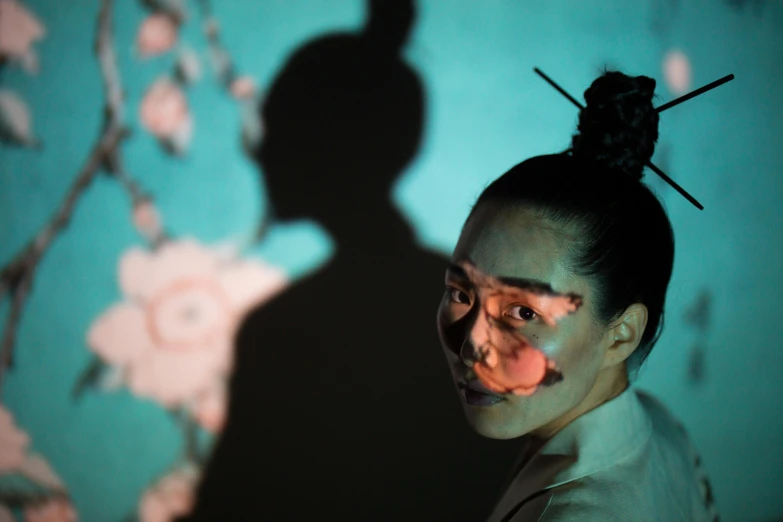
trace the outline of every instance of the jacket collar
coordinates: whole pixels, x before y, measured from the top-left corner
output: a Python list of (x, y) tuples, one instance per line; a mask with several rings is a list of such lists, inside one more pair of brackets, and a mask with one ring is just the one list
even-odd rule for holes
[(619, 462), (646, 443), (652, 432), (651, 421), (639, 400), (635, 391), (630, 386), (615, 398), (580, 416), (558, 432), (538, 450), (512, 479), (490, 518), (490, 522), (500, 521), (511, 510), (537, 492), (555, 487), (586, 476)]

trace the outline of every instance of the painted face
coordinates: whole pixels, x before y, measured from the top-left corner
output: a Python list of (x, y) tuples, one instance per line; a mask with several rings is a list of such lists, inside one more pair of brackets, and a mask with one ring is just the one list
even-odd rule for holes
[(438, 327), (442, 344), (469, 422), (477, 432), (488, 437), (502, 439), (518, 437), (556, 423), (583, 401), (594, 384), (601, 368), (601, 359), (597, 341), (601, 332), (589, 312), (590, 288), (587, 280), (571, 273), (566, 267), (565, 247), (568, 240), (551, 230), (529, 212), (495, 204), (482, 204), (465, 225), (446, 275), (446, 287), (438, 313)]

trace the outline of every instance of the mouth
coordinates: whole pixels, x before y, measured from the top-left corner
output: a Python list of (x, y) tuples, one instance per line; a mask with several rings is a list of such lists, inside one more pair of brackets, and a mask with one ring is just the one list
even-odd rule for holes
[(461, 390), (463, 398), (466, 403), (475, 406), (490, 406), (506, 400), (504, 397), (493, 392), (487, 388), (478, 380), (467, 381), (463, 380), (457, 380), (457, 387)]

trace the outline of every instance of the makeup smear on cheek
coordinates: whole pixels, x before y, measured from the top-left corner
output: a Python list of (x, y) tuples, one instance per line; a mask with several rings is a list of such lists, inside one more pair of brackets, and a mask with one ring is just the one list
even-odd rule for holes
[(554, 361), (547, 358), (546, 354), (531, 343), (527, 338), (511, 327), (502, 317), (504, 301), (527, 302), (547, 325), (554, 327), (559, 319), (577, 310), (582, 304), (581, 300), (568, 295), (543, 295), (515, 288), (509, 289), (492, 277), (481, 274), (473, 267), (472, 279), (477, 280), (489, 291), (471, 334), (473, 344), (478, 352), (473, 368), (477, 376), (485, 386), (496, 393), (526, 396), (533, 394), (539, 386), (548, 386), (564, 380)]
[(511, 393), (520, 396), (527, 396), (533, 394), (539, 386), (555, 384), (563, 379), (562, 373), (558, 370), (555, 362), (547, 358), (544, 352), (525, 342), (521, 342), (512, 348), (500, 347), (494, 344), (486, 344), (481, 351), (481, 355), (473, 366), (474, 372), (485, 386), (496, 393), (505, 394)]

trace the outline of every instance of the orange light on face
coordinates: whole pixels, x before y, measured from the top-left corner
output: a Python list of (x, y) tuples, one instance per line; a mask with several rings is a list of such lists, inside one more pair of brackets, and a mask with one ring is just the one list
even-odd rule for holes
[(482, 273), (469, 263), (463, 263), (462, 267), (475, 286), (482, 288), (484, 296), (481, 309), (471, 332), (471, 341), (477, 352), (473, 368), (476, 375), (487, 388), (497, 393), (527, 396), (535, 392), (539, 386), (559, 381), (562, 377), (555, 363), (510, 324), (505, 312), (510, 308), (528, 308), (550, 327), (554, 327), (561, 318), (576, 311), (582, 304), (582, 299), (572, 295), (559, 295), (553, 292), (544, 293), (533, 289), (524, 289), (506, 284), (495, 278)]

